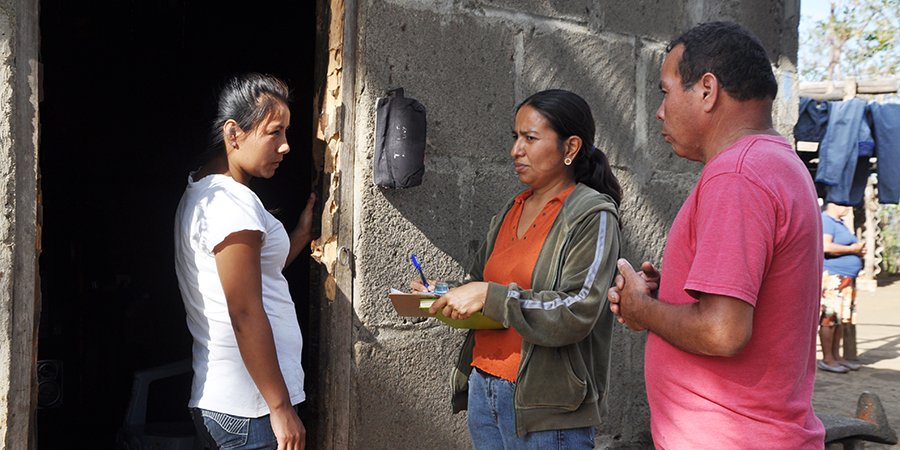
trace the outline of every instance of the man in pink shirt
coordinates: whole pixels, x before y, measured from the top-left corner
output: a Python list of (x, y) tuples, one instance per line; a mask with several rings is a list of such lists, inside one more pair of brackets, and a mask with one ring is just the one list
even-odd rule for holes
[(772, 128), (771, 110), (777, 87), (766, 52), (756, 37), (736, 24), (716, 22), (698, 25), (672, 42), (662, 66), (660, 87), (665, 96), (655, 116), (662, 122), (662, 134), (678, 156), (704, 163), (700, 179), (678, 213), (670, 231), (663, 258), (665, 277), (646, 261), (637, 273), (624, 258), (618, 264), (620, 274), (609, 291), (610, 309), (632, 330), (648, 330), (645, 358), (645, 374), (653, 437), (656, 448), (675, 449), (773, 448), (804, 449), (823, 448), (824, 428), (811, 407), (815, 370), (815, 339), (821, 282), (822, 250), (820, 214), (812, 178), (787, 141)]

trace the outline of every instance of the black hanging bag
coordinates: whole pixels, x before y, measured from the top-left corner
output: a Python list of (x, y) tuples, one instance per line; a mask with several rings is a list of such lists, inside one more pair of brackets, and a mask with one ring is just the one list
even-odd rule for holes
[(388, 91), (387, 96), (377, 100), (374, 170), (374, 181), (376, 185), (387, 188), (402, 189), (420, 185), (423, 179), (426, 133), (426, 108), (415, 99), (404, 97), (403, 88)]

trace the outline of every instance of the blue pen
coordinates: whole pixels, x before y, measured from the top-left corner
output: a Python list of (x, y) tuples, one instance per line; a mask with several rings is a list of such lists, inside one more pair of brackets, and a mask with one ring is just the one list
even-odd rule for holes
[(421, 266), (417, 259), (415, 253), (411, 254), (411, 259), (412, 263), (417, 270), (420, 276), (424, 286), (427, 290), (429, 287), (429, 285), (423, 271)]

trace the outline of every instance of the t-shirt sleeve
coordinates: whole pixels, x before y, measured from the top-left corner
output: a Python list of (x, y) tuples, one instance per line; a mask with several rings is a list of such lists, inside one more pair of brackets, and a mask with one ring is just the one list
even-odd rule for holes
[(265, 240), (265, 229), (262, 206), (252, 192), (243, 192), (238, 190), (224, 189), (211, 190), (206, 202), (199, 212), (199, 242), (202, 249), (209, 254), (213, 254), (213, 249), (232, 233), (245, 230), (262, 232)]
[(823, 217), (822, 220), (823, 235), (829, 235), (834, 237), (836, 233), (835, 224), (834, 222)]
[(704, 293), (734, 297), (755, 306), (763, 277), (774, 252), (777, 227), (776, 202), (766, 191), (740, 174), (731, 173), (715, 176), (706, 182), (699, 193), (694, 225), (696, 251), (684, 289), (695, 298)]

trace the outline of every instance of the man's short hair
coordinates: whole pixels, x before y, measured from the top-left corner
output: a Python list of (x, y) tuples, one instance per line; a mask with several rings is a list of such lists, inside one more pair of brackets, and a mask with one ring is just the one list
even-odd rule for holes
[(755, 99), (775, 99), (778, 88), (766, 51), (756, 36), (737, 24), (728, 22), (707, 22), (694, 27), (672, 41), (666, 48), (667, 53), (681, 43), (685, 48), (679, 66), (679, 72), (686, 89), (692, 86), (707, 72), (714, 74), (728, 94), (740, 101)]

